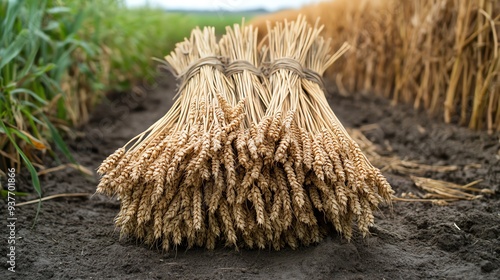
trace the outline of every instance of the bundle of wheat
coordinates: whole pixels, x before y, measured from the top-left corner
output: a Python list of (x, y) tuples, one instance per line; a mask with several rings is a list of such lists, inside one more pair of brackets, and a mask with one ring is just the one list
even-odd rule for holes
[(322, 27), (308, 25), (304, 19), (269, 28), (268, 46), (257, 47), (257, 30), (250, 26), (229, 28), (217, 45), (213, 29), (194, 30), (189, 40), (180, 43), (166, 59), (169, 69), (181, 79), (177, 100), (171, 110), (160, 120), (106, 159), (98, 170), (103, 176), (96, 191), (121, 198), (121, 208), (115, 223), (123, 234), (135, 236), (150, 245), (160, 241), (165, 250), (180, 244), (215, 247), (217, 240), (225, 241), (226, 245), (238, 247), (242, 243), (248, 247), (279, 249), (286, 245), (293, 247), (318, 242), (326, 234), (329, 222), (347, 238), (351, 239), (353, 219), (357, 219), (358, 228), (365, 235), (373, 221), (372, 210), (382, 201), (390, 201), (391, 189), (379, 170), (370, 165), (355, 142), (348, 135), (329, 107), (323, 92), (321, 75), (348, 47), (343, 47), (333, 56), (328, 55), (330, 43), (318, 35)]
[[(111, 195), (116, 193), (121, 201), (121, 209), (115, 224), (121, 228), (121, 233), (144, 239), (146, 243), (151, 244), (162, 238), (164, 249), (168, 250), (172, 243), (178, 245), (186, 239), (190, 247), (195, 244), (213, 247), (217, 233), (216, 229), (207, 234), (203, 196), (207, 197), (206, 192), (213, 190), (213, 178), (220, 178), (214, 182), (219, 186), (224, 184), (220, 175), (222, 171), (220, 165), (221, 159), (227, 160), (226, 170), (235, 158), (227, 155), (232, 152), (231, 141), (225, 139), (233, 136), (243, 118), (243, 99), (234, 107), (230, 106), (225, 96), (234, 97), (232, 86), (223, 72), (223, 64), (219, 59), (219, 50), (213, 27), (202, 30), (196, 29), (192, 32), (190, 39), (178, 44), (174, 52), (166, 58), (171, 71), (181, 79), (178, 93), (179, 97), (166, 115), (144, 132), (133, 139), (103, 162), (98, 171), (102, 176), (97, 191)], [(208, 220), (213, 220), (217, 217), (209, 216)]]
[[(269, 75), (272, 97), (266, 115), (261, 123), (262, 127), (257, 134), (257, 146), (264, 156), (265, 167), (269, 168), (279, 186), (284, 185), (277, 201), (284, 201), (281, 211), (278, 203), (274, 202), (275, 214), (271, 213), (271, 217), (280, 217), (282, 225), (281, 229), (288, 233), (293, 228), (298, 240), (306, 244), (317, 241), (320, 236), (318, 222), (326, 219), (347, 238), (351, 238), (352, 220), (356, 218), (360, 232), (367, 235), (369, 226), (373, 224), (372, 210), (383, 200), (390, 201), (391, 189), (378, 169), (374, 168), (363, 155), (358, 146), (349, 136), (329, 106), (325, 97), (321, 76), (332, 63), (348, 49), (347, 45), (342, 46), (333, 57), (329, 55), (330, 43), (318, 35), (322, 28), (316, 25), (312, 27), (307, 25), (304, 18), (300, 18), (296, 21), (269, 27), (269, 54), (270, 60)], [(288, 236), (287, 243), (293, 247), (296, 242)], [(269, 158), (267, 151), (275, 151)], [(318, 209), (320, 214), (315, 214)]]

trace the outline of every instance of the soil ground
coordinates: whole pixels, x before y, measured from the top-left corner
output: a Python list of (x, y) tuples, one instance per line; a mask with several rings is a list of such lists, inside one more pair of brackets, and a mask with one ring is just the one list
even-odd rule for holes
[[(8, 228), (4, 217), (0, 229), (2, 240), (0, 248), (2, 263), (0, 279), (238, 279), (488, 279), (500, 279), (500, 195), (476, 200), (455, 202), (443, 207), (427, 203), (394, 202), (393, 207), (383, 206), (376, 214), (376, 226), (371, 229), (372, 235), (364, 239), (357, 233), (350, 243), (333, 234), (317, 245), (292, 250), (287, 248), (280, 251), (242, 249), (238, 251), (220, 246), (213, 251), (199, 248), (189, 249), (181, 248), (169, 253), (147, 247), (132, 240), (120, 239), (112, 221), (119, 210), (119, 201), (98, 195), (87, 198), (61, 198), (43, 202), (36, 224), (33, 228), (37, 205), (19, 206), (16, 211), (16, 274), (9, 273), (6, 262)], [(365, 132), (366, 136), (379, 146), (380, 152), (393, 154), (405, 159), (432, 165), (458, 165), (457, 171), (441, 173), (427, 172), (426, 177), (464, 184), (479, 179), (484, 179), (478, 186), (498, 190), (500, 183), (500, 143), (498, 137), (433, 120), (424, 113), (405, 106), (393, 106), (386, 100), (372, 96), (360, 95), (346, 97), (330, 92), (329, 99), (334, 111), (345, 126), (354, 128), (369, 124), (377, 124), (378, 128)], [(171, 105), (175, 86), (174, 78), (165, 76), (157, 88), (146, 90), (144, 94), (114, 94), (96, 110), (91, 121), (70, 146), (78, 162), (92, 170), (96, 169), (104, 158), (165, 114)], [(83, 192), (95, 193), (98, 176), (89, 178), (71, 168), (42, 176), (43, 195)], [(396, 192), (420, 192), (408, 176), (389, 172), (384, 172)], [(18, 191), (33, 192), (27, 174), (22, 172), (18, 177)], [(7, 211), (3, 200), (0, 204), (3, 218)]]

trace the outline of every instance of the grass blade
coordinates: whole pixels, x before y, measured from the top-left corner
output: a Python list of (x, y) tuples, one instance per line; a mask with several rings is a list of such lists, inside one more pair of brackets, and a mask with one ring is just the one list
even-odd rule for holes
[(45, 115), (43, 117), (46, 123), (49, 128), (52, 138), (52, 139), (55, 143), (57, 148), (63, 153), (65, 157), (71, 161), (72, 163), (76, 164), (76, 162), (68, 148), (66, 144), (63, 140), (61, 136), (58, 131), (48, 119)]
[(33, 165), (29, 159), (25, 154), (21, 148), (17, 145), (16, 141), (11, 132), (12, 130), (9, 128), (7, 128), (3, 121), (0, 118), (0, 126), (3, 130), (7, 136), (11, 143), (15, 148), (17, 152), (18, 152), (27, 168), (30, 173), (33, 186), (34, 189), (40, 198), (41, 198), (42, 194), (41, 186), (37, 172)]
[(22, 50), (25, 44), (29, 41), (30, 37), (29, 34), (31, 33), (26, 29), (21, 31), (14, 41), (7, 48), (0, 51), (0, 71), (6, 65), (19, 54)]

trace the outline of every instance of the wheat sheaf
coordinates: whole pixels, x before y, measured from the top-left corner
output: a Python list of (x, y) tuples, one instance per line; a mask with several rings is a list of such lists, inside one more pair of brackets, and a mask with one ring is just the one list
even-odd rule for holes
[(364, 236), (374, 223), (373, 212), (381, 202), (390, 203), (392, 189), (380, 171), (371, 165), (358, 146), (347, 133), (328, 104), (322, 79), (323, 72), (350, 47), (344, 45), (334, 54), (330, 55), (330, 42), (319, 35), (322, 25), (309, 26), (303, 17), (295, 21), (268, 25), (267, 37), (259, 42), (257, 30), (250, 25), (229, 27), (219, 41), (215, 35), (214, 28), (194, 29), (188, 39), (177, 44), (175, 50), (165, 58), (166, 65), (179, 81), (177, 96), (174, 104), (164, 117), (107, 158), (97, 170), (102, 176), (96, 192), (119, 197), (121, 206), (115, 222), (122, 235), (135, 237), (150, 245), (160, 246), (167, 251), (179, 245), (190, 247), (200, 245), (212, 250), (220, 241), (231, 247), (270, 248), (278, 250), (286, 246), (294, 248), (319, 242), (328, 234), (331, 227), (347, 239), (352, 237), (354, 223)]

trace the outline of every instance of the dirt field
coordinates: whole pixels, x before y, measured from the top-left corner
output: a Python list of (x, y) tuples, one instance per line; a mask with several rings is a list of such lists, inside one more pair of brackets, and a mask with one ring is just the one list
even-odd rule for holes
[[(17, 213), (16, 275), (8, 272), (6, 262), (8, 230), (3, 219), (0, 234), (4, 240), (0, 248), (2, 267), (0, 279), (254, 279), (500, 279), (500, 195), (478, 200), (456, 202), (446, 206), (418, 203), (396, 202), (392, 208), (385, 206), (376, 214), (376, 225), (372, 230), (372, 235), (364, 240), (357, 234), (349, 244), (334, 233), (321, 243), (311, 247), (278, 251), (242, 249), (238, 252), (221, 246), (213, 251), (198, 248), (187, 250), (181, 247), (175, 252), (164, 253), (154, 248), (148, 248), (131, 240), (119, 240), (119, 235), (112, 222), (120, 207), (116, 200), (96, 195), (89, 199), (79, 198), (63, 198), (44, 202), (36, 226), (32, 228), (37, 205), (18, 206)], [(379, 127), (366, 132), (367, 137), (379, 145), (381, 153), (392, 153), (402, 158), (428, 164), (459, 166), (458, 170), (445, 173), (427, 173), (426, 177), (464, 184), (479, 179), (485, 179), (477, 186), (500, 190), (500, 146), (499, 137), (433, 121), (425, 114), (404, 106), (393, 107), (385, 100), (368, 96), (344, 97), (331, 93), (330, 101), (334, 111), (346, 127), (357, 127), (375, 123)], [(170, 77), (165, 77), (159, 88), (148, 90), (145, 95), (117, 94), (97, 109), (90, 123), (71, 145), (77, 161), (94, 171), (105, 157), (165, 114), (172, 102), (176, 82)], [(94, 192), (98, 178), (89, 178), (70, 168), (42, 177), (44, 196), (61, 193)], [(407, 176), (390, 173), (384, 173), (397, 193), (419, 191)], [(25, 173), (18, 176), (18, 191), (33, 191)], [(4, 200), (1, 204), (2, 218), (6, 212)]]

